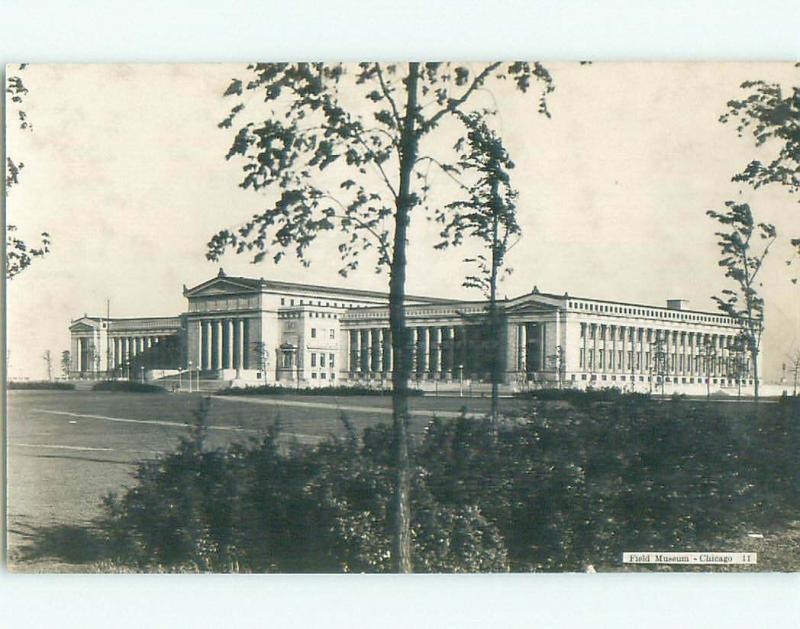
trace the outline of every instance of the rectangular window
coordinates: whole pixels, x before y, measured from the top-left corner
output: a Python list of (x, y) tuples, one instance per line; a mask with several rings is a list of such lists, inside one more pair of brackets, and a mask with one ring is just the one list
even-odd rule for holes
[(335, 329), (333, 328), (331, 328), (329, 332), (329, 337), (330, 339), (334, 339), (335, 337)]
[(579, 362), (580, 368), (584, 368), (585, 366), (585, 349), (581, 347), (580, 351)]
[(325, 367), (325, 363), (326, 355), (323, 353), (321, 353), (320, 356), (320, 367)]
[(315, 352), (312, 352), (311, 355), (311, 365), (312, 367), (316, 367), (316, 363), (317, 355)]
[(313, 371), (311, 375), (312, 379), (316, 379), (317, 378), (317, 374), (318, 373), (314, 372)]
[(324, 372), (321, 373), (321, 378), (324, 379), (326, 379), (326, 373)]
[(316, 338), (316, 328), (311, 328), (311, 338)]
[(334, 363), (334, 356), (336, 356), (332, 353), (330, 354), (329, 355), (329, 366), (332, 368), (334, 368), (335, 364)]

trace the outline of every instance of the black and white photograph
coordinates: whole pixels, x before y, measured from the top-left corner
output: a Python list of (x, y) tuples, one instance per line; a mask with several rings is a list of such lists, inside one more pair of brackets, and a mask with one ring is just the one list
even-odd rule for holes
[(798, 216), (800, 69), (793, 63), (407, 62), (216, 64), (14, 64), (6, 67), (7, 513), (8, 569), (13, 572), (170, 573), (501, 573), (508, 572), (797, 571), (800, 566), (800, 397), (800, 220)]

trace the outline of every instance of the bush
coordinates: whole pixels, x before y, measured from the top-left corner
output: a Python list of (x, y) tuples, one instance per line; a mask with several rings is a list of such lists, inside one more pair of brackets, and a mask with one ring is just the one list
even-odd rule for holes
[(166, 393), (167, 391), (161, 386), (131, 381), (121, 380), (117, 381), (111, 380), (97, 382), (92, 388), (93, 391), (131, 392), (140, 393)]
[[(502, 421), (495, 431), (488, 420), (433, 420), (412, 448), (413, 567), (417, 572), (582, 570), (586, 564), (618, 566), (622, 551), (723, 550), (728, 541), (748, 530), (765, 530), (796, 518), (800, 507), (800, 473), (795, 460), (800, 447), (800, 424), (795, 406), (786, 405), (770, 415), (755, 407), (738, 420), (727, 417), (716, 406), (679, 400), (660, 402), (627, 396), (594, 407), (544, 406), (534, 401), (523, 418)], [(384, 572), (390, 569), (393, 482), (391, 429), (379, 426), (310, 447), (278, 447), (279, 427), (273, 427), (262, 440), (211, 450), (205, 448), (204, 412), (200, 410), (198, 426), (174, 453), (138, 466), (137, 485), (120, 498), (108, 497), (105, 528), (121, 560), (141, 567), (151, 565), (190, 569), (301, 572)]]
[(614, 387), (608, 387), (599, 389), (548, 388), (534, 389), (515, 393), (514, 397), (519, 399), (550, 400), (561, 400), (576, 403), (587, 403), (619, 401), (624, 398), (643, 400), (650, 400), (650, 394), (623, 391)]
[[(373, 388), (362, 386), (329, 386), (297, 389), (290, 385), (285, 386), (277, 385), (262, 385), (258, 386), (234, 387), (217, 390), (216, 395), (271, 395), (292, 394), (330, 396), (391, 396), (391, 389)], [(421, 396), (425, 393), (420, 389), (409, 389), (409, 396)]]
[(75, 390), (75, 384), (66, 382), (36, 381), (10, 381), (6, 383), (7, 389), (12, 390)]

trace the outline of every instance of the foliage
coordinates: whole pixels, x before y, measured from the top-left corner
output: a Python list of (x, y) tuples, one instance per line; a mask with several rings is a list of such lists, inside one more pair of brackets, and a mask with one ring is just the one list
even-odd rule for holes
[[(38, 245), (32, 246), (17, 236), (18, 229), (16, 225), (7, 222), (6, 231), (6, 279), (12, 279), (32, 264), (35, 258), (44, 256), (49, 252), (51, 243), (49, 233), (41, 232), (41, 240)], [(24, 97), (29, 92), (19, 75), (12, 75), (7, 78), (6, 92), (9, 96), (9, 101), (16, 110), (19, 128), (28, 131), (34, 130), (25, 112), (21, 107)], [(6, 156), (6, 192), (19, 183), (20, 175), (25, 165), (21, 162), (16, 162)], [(24, 71), (26, 63), (19, 66), (19, 72)]]
[(490, 337), (495, 340), (493, 349), (490, 353), (491, 393), (491, 417), (496, 424), (498, 416), (499, 383), (502, 378), (502, 346), (499, 341), (501, 324), (497, 301), (497, 288), (504, 272), (510, 273), (511, 269), (505, 266), (505, 258), (510, 247), (509, 240), (520, 235), (521, 230), (516, 219), (516, 204), (517, 192), (511, 186), (509, 172), (514, 166), (501, 140), (488, 126), (482, 116), (473, 114), (462, 117), (468, 130), (466, 146), (456, 146), (462, 150), (458, 166), (475, 180), (467, 189), (468, 199), (452, 201), (437, 213), (437, 220), (446, 224), (441, 232), (442, 241), (436, 247), (441, 248), (460, 244), (466, 236), (477, 239), (488, 253), (488, 257), (482, 253), (464, 260), (477, 266), (477, 273), (466, 277), (462, 286), (480, 289), (488, 301), (487, 309)]
[(67, 350), (62, 351), (60, 365), (63, 377), (68, 377), (71, 369), (71, 351)]
[(489, 252), (488, 258), (482, 254), (464, 260), (478, 265), (478, 274), (466, 277), (463, 286), (480, 290), (487, 299), (495, 295), (498, 276), (503, 270), (510, 274), (511, 269), (503, 269), (506, 255), (512, 239), (519, 237), (521, 230), (516, 219), (516, 201), (518, 194), (511, 186), (509, 171), (515, 167), (499, 136), (489, 128), (482, 116), (472, 114), (463, 117), (468, 133), (466, 142), (460, 142), (458, 146), (461, 150), (458, 165), (462, 172), (473, 176), (474, 180), (467, 188), (467, 198), (453, 201), (437, 212), (436, 219), (445, 225), (440, 234), (442, 240), (436, 247), (441, 249), (461, 244), (466, 237), (476, 238)]
[[(424, 572), (487, 571), (575, 571), (587, 566), (617, 567), (623, 550), (721, 550), (748, 531), (771, 530), (796, 517), (800, 504), (800, 475), (795, 462), (800, 443), (797, 400), (786, 399), (767, 413), (751, 404), (731, 417), (731, 407), (680, 400), (653, 401), (641, 396), (624, 396), (587, 406), (532, 404), (522, 417), (501, 422), (495, 435), (484, 419), (433, 420), (411, 451), (414, 570)], [(366, 429), (360, 439), (353, 433), (309, 447), (279, 445), (279, 427), (271, 427), (262, 439), (218, 449), (206, 448), (203, 412), (195, 430), (173, 453), (139, 465), (136, 485), (120, 497), (108, 497), (104, 528), (121, 562), (145, 568), (155, 564), (167, 569), (303, 572), (383, 572), (391, 570), (392, 431), (384, 426)]]
[(609, 387), (596, 389), (589, 388), (585, 389), (569, 388), (542, 388), (516, 392), (513, 397), (521, 399), (546, 400), (559, 400), (568, 401), (574, 404), (579, 403), (588, 403), (618, 401), (624, 398), (634, 399), (642, 401), (650, 399), (650, 394), (624, 391), (616, 387)]
[[(241, 187), (272, 194), (272, 202), (238, 229), (219, 231), (208, 244), (207, 258), (216, 260), (229, 248), (252, 255), (255, 263), (270, 255), (276, 263), (291, 249), (302, 263), (308, 265), (307, 250), (320, 234), (337, 230), (342, 234), (339, 246), (343, 275), (358, 268), (362, 252), (375, 253), (375, 271), (389, 270), (389, 320), (393, 352), (392, 395), (396, 482), (396, 524), (392, 555), (399, 573), (411, 570), (410, 469), (408, 459), (408, 386), (411, 374), (410, 337), (405, 318), (405, 286), (409, 227), (414, 209), (428, 206), (431, 168), (455, 182), (459, 191), (465, 187), (458, 181), (458, 166), (439, 154), (450, 138), (457, 149), (463, 141), (464, 123), (471, 114), (484, 119), (495, 111), (479, 102), (479, 95), (488, 90), (488, 81), (511, 81), (520, 92), (527, 92), (533, 83), (542, 82), (538, 112), (548, 116), (546, 97), (554, 88), (550, 74), (541, 64), (524, 62), (483, 64), (477, 67), (448, 63), (368, 64), (353, 66), (337, 63), (257, 64), (248, 66), (249, 80), (234, 79), (224, 94), (239, 99), (248, 91), (261, 97), (268, 111), (264, 121), (244, 120), (226, 157), (244, 160)], [(253, 109), (238, 101), (220, 127), (229, 128)]]
[[(777, 236), (775, 226), (761, 222), (756, 224), (749, 204), (727, 201), (725, 205), (727, 209), (721, 212), (711, 210), (706, 213), (719, 222), (725, 230), (716, 232), (722, 256), (718, 264), (725, 269), (725, 276), (735, 282), (735, 289), (724, 289), (721, 296), (713, 297), (719, 309), (735, 321), (739, 329), (739, 338), (746, 346), (752, 362), (756, 399), (758, 395), (758, 358), (764, 318), (764, 301), (758, 291), (762, 285), (758, 276), (770, 248)], [(756, 236), (762, 241), (761, 247), (753, 240)]]
[(9, 390), (75, 390), (75, 383), (43, 381), (9, 381), (6, 385)]
[[(794, 85), (789, 94), (785, 92), (780, 84), (756, 80), (743, 82), (740, 87), (749, 92), (744, 98), (731, 100), (727, 103), (728, 111), (719, 118), (722, 123), (735, 122), (738, 136), (751, 132), (757, 146), (776, 143), (779, 147), (777, 154), (768, 162), (753, 160), (740, 172), (733, 176), (733, 181), (745, 182), (757, 188), (774, 182), (786, 187), (791, 195), (800, 191), (800, 87)], [(793, 238), (791, 242), (800, 251), (800, 238)]]
[[(218, 395), (295, 395), (299, 393), (305, 396), (384, 396), (392, 394), (390, 389), (376, 388), (357, 386), (332, 386), (305, 388), (298, 392), (293, 386), (269, 385), (262, 385), (258, 386), (232, 387), (221, 389), (214, 393)], [(424, 391), (420, 389), (409, 389), (409, 396), (424, 396)]]
[(97, 383), (93, 385), (92, 390), (97, 391), (127, 392), (144, 393), (166, 393), (167, 391), (163, 387), (156, 385), (124, 380), (105, 380)]

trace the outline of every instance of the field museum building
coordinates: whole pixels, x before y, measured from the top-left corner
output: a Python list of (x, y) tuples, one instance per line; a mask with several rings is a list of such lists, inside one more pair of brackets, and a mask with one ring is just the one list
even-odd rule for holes
[[(669, 299), (663, 307), (539, 292), (535, 287), (532, 292), (501, 302), (501, 332), (496, 339), (488, 332), (486, 301), (457, 301), (425, 296), (407, 296), (406, 319), (412, 333), (412, 384), (421, 388), (473, 386), (489, 381), (489, 358), (496, 343), (503, 344), (503, 383), (512, 389), (541, 386), (614, 387), (626, 390), (697, 393), (752, 387), (752, 371), (746, 354), (737, 345), (737, 322), (721, 314), (687, 309), (685, 300)], [(222, 385), (278, 384), (304, 386), (363, 384), (377, 387), (390, 384), (393, 360), (389, 328), (388, 297), (387, 293), (229, 276), (221, 270), (216, 277), (184, 291), (187, 311), (175, 317), (135, 318), (81, 317), (71, 322), (71, 377), (84, 379), (121, 378), (157, 380), (191, 373), (197, 381), (215, 381)]]

